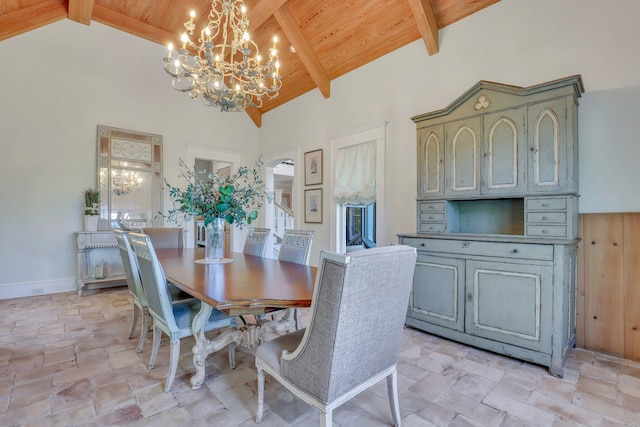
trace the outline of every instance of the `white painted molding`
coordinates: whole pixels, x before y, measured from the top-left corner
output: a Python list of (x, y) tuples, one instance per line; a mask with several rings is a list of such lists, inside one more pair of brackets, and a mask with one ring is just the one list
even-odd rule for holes
[(0, 284), (0, 299), (8, 299), (39, 295), (69, 292), (73, 292), (77, 294), (77, 286), (75, 277), (61, 279), (38, 281)]

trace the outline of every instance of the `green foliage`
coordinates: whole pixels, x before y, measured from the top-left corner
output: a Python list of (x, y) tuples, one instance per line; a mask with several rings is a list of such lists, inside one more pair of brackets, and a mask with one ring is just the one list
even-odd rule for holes
[(99, 215), (98, 208), (99, 210), (100, 195), (99, 190), (90, 188), (84, 190), (84, 215)]
[(245, 166), (239, 167), (235, 173), (225, 179), (215, 174), (208, 174), (206, 181), (201, 179), (202, 173), (188, 167), (183, 160), (179, 159), (180, 177), (186, 179), (188, 183), (185, 190), (172, 186), (165, 180), (166, 188), (173, 203), (173, 207), (166, 217), (170, 221), (180, 223), (195, 216), (204, 218), (204, 224), (208, 225), (216, 218), (223, 218), (229, 223), (241, 227), (245, 224), (249, 224), (258, 217), (258, 210), (263, 204), (264, 196), (271, 196), (265, 193), (265, 186), (259, 175), (262, 164), (261, 160), (256, 161), (255, 167), (251, 170)]

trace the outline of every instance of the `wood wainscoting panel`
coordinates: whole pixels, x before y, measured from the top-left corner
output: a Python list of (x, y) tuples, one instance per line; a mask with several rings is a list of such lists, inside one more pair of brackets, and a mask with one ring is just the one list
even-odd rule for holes
[(640, 213), (625, 213), (623, 218), (624, 234), (624, 310), (624, 357), (631, 360), (640, 361)]
[[(584, 252), (584, 238), (578, 243), (577, 250), (577, 280), (576, 303), (576, 347), (581, 348), (585, 348), (585, 294), (584, 267), (585, 263)], [(579, 215), (579, 225), (578, 236), (584, 236), (583, 223), (583, 215)]]
[(582, 216), (583, 224), (583, 237), (584, 264), (582, 268), (584, 275), (585, 308), (584, 313), (584, 344), (585, 348), (618, 356), (624, 356), (624, 319), (623, 252), (624, 246), (623, 213), (608, 214), (588, 214)]

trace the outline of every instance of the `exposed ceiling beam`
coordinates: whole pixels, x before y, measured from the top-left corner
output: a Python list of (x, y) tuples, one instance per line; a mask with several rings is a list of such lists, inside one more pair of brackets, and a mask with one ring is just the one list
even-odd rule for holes
[(438, 28), (432, 8), (429, 0), (407, 0), (410, 6), (423, 40), (426, 46), (429, 55), (433, 55), (439, 52), (438, 32)]
[(73, 21), (89, 26), (91, 21), (94, 5), (94, 0), (69, 0), (68, 11), (68, 18)]
[(325, 98), (329, 98), (330, 94), (330, 80), (328, 75), (310, 44), (302, 32), (295, 19), (286, 4), (273, 13), (288, 40), (294, 47), (298, 56), (313, 80)]
[(93, 19), (98, 22), (157, 43), (163, 45), (167, 45), (169, 41), (173, 40), (177, 37), (173, 33), (163, 30), (122, 14), (117, 13), (112, 10), (96, 4), (93, 9)]
[(64, 0), (52, 0), (43, 2), (5, 14), (0, 15), (0, 40), (6, 39), (66, 18), (67, 16), (67, 8)]
[(245, 113), (246, 112), (257, 127), (260, 128), (262, 123), (261, 119), (262, 115), (262, 114), (259, 109), (258, 109), (254, 107), (249, 107), (245, 109)]
[(282, 6), (288, 1), (286, 0), (262, 0), (253, 8), (249, 9), (247, 13), (248, 15), (250, 27), (254, 29), (260, 26)]

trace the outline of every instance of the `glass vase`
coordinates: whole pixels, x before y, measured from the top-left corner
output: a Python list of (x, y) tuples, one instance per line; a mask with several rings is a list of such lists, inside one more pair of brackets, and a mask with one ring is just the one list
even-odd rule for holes
[(206, 225), (205, 252), (205, 263), (219, 263), (224, 261), (224, 252), (225, 222), (224, 218), (215, 218), (213, 221)]

